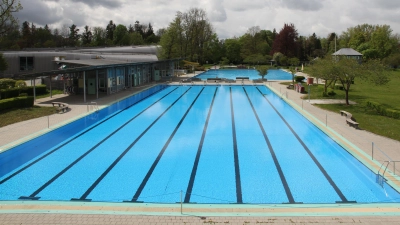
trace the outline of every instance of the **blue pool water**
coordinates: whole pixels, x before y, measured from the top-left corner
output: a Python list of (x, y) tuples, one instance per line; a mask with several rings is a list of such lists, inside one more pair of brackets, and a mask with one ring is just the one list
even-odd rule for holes
[(374, 174), (335, 142), (272, 92), (266, 86), (170, 86), (162, 85), (131, 97), (103, 110), (0, 154), (0, 200), (34, 199), (39, 200), (83, 200), (119, 202), (123, 201), (172, 203), (179, 202), (181, 190), (185, 203), (321, 203), (352, 202), (366, 203), (379, 202), (400, 202), (400, 194), (386, 184), (383, 188), (376, 183)]
[[(236, 77), (249, 77), (250, 80), (259, 79), (261, 79), (261, 77), (256, 70), (252, 69), (210, 69), (208, 71), (195, 76), (196, 77), (205, 80), (208, 78), (216, 78), (236, 79)], [(292, 74), (289, 73), (282, 70), (268, 70), (268, 74), (264, 77), (268, 80), (292, 80)]]

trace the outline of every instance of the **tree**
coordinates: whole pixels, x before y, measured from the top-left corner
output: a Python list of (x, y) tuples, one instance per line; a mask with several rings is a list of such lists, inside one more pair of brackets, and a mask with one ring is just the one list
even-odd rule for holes
[(178, 12), (173, 22), (171, 22), (165, 33), (161, 36), (160, 44), (162, 47), (160, 57), (182, 57), (186, 58), (190, 61), (194, 61), (202, 63), (205, 61), (206, 52), (210, 43), (212, 40), (214, 32), (211, 24), (208, 20), (205, 11), (197, 8), (193, 8), (184, 13)]
[(262, 78), (263, 81), (264, 79), (264, 78), (268, 73), (268, 68), (269, 70), (268, 66), (260, 66), (258, 67), (257, 68), (258, 73)]
[(114, 31), (113, 43), (117, 45), (122, 45), (122, 42), (121, 42), (125, 35), (128, 34), (128, 30), (127, 30), (126, 26), (125, 26), (121, 24), (119, 24)]
[(94, 45), (95, 46), (102, 46), (106, 45), (106, 43), (107, 33), (105, 29), (101, 27), (94, 27), (93, 30), (93, 38), (92, 42)]
[(294, 24), (286, 24), (285, 22), (284, 26), (276, 37), (273, 44), (271, 53), (273, 54), (277, 52), (281, 52), (283, 54), (288, 57), (292, 57), (296, 56), (297, 48), (298, 31), (296, 30)]
[(79, 32), (79, 28), (78, 30), (75, 24), (72, 24), (69, 28), (69, 41), (71, 46), (75, 46), (76, 45), (78, 40), (79, 40), (80, 36), (78, 33)]
[(84, 30), (81, 36), (82, 40), (82, 44), (85, 46), (89, 46), (91, 44), (93, 36), (90, 27), (86, 25), (84, 28)]
[(139, 33), (135, 32), (132, 32), (134, 33), (129, 34), (130, 38), (130, 44), (133, 45), (143, 45), (144, 43), (144, 41), (142, 37)]
[(241, 53), (240, 55), (241, 47), (239, 40), (236, 38), (233, 39), (226, 39), (225, 42), (226, 56), (229, 60), (230, 62), (235, 63), (240, 63), (242, 62)]
[(1, 72), (7, 70), (8, 68), (8, 64), (4, 57), (3, 58), (3, 54), (1, 52), (0, 54), (0, 70)]
[(18, 21), (12, 14), (19, 11), (23, 9), (23, 8), (20, 2), (16, 0), (2, 0), (0, 3), (0, 36), (2, 36), (12, 29), (16, 26), (18, 25)]
[(106, 28), (106, 38), (109, 40), (113, 40), (114, 36), (114, 30), (116, 29), (116, 25), (114, 24), (112, 20), (110, 20), (110, 21)]
[(325, 74), (321, 76), (326, 76), (330, 79), (336, 79), (342, 86), (345, 93), (346, 105), (349, 105), (349, 93), (351, 86), (354, 82), (356, 78), (368, 81), (376, 85), (383, 85), (389, 82), (389, 77), (385, 66), (379, 61), (375, 60), (371, 60), (361, 64), (359, 61), (349, 58), (345, 57), (341, 57), (337, 59), (328, 57), (324, 59), (320, 59), (320, 61), (313, 66), (315, 66), (315, 70)]

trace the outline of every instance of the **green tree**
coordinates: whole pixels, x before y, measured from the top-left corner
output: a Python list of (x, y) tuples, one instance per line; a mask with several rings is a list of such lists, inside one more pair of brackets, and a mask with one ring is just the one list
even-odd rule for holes
[(226, 56), (229, 60), (231, 62), (236, 64), (242, 62), (241, 54), (241, 46), (239, 40), (236, 38), (232, 38), (234, 39), (226, 39), (225, 42)]
[(130, 34), (129, 33), (130, 39), (130, 44), (133, 45), (143, 45), (145, 43), (143, 39), (142, 35), (138, 34), (140, 33), (134, 32)]
[(14, 0), (1, 0), (0, 5), (0, 36), (2, 36), (11, 30), (16, 26), (18, 25), (18, 21), (13, 15), (13, 13), (18, 12), (18, 11), (23, 9), (22, 5), (21, 5), (20, 1)]
[(171, 57), (181, 57), (186, 58), (190, 61), (197, 61), (201, 64), (205, 62), (205, 58), (207, 54), (207, 50), (211, 41), (212, 41), (214, 32), (211, 24), (208, 20), (204, 10), (196, 8), (193, 8), (184, 13), (178, 12), (173, 22), (170, 23), (166, 31), (161, 37), (160, 44), (162, 47), (160, 55), (162, 58)]
[(75, 26), (77, 25), (73, 24), (69, 27), (69, 35), (68, 39), (69, 37), (70, 46), (75, 46), (77, 45), (77, 41), (78, 41), (80, 37), (79, 33), (78, 35), (79, 29)]
[(370, 60), (366, 62), (361, 64), (356, 60), (344, 57), (336, 59), (328, 57), (321, 60), (314, 65), (316, 70), (328, 75), (330, 79), (336, 79), (341, 85), (345, 91), (345, 95), (346, 105), (349, 105), (349, 93), (350, 89), (356, 78), (368, 81), (376, 85), (381, 85), (385, 84), (389, 82), (389, 78), (386, 67), (379, 61), (375, 60)]
[(260, 66), (258, 67), (257, 68), (258, 73), (262, 78), (263, 81), (264, 79), (264, 78), (268, 73), (268, 71), (269, 67), (267, 66)]
[(104, 46), (106, 45), (107, 33), (105, 29), (101, 27), (94, 27), (93, 30), (93, 35), (92, 42), (94, 46)]
[(106, 39), (111, 40), (113, 40), (114, 36), (114, 30), (116, 29), (116, 25), (114, 24), (112, 20), (110, 20), (110, 21), (106, 28)]
[(122, 45), (122, 43), (121, 42), (125, 35), (128, 34), (128, 30), (127, 30), (126, 26), (125, 26), (121, 24), (119, 24), (114, 31), (113, 34), (114, 35), (113, 40), (114, 44), (118, 45)]
[(8, 68), (8, 64), (4, 57), (3, 58), (3, 54), (1, 52), (0, 54), (0, 70), (1, 72), (7, 70)]
[(93, 35), (90, 28), (86, 25), (84, 28), (84, 32), (83, 30), (81, 37), (83, 46), (84, 45), (85, 46), (89, 46), (91, 44), (93, 37)]

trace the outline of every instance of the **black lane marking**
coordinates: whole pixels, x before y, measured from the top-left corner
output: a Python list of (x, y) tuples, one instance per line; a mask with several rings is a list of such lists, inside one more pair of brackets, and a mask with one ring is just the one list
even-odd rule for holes
[(260, 128), (263, 134), (265, 140), (267, 144), (271, 155), (281, 180), (289, 202), (290, 204), (296, 203), (290, 189), (284, 174), (282, 170), (279, 162), (273, 148), (269, 139), (262, 124), (256, 111), (249, 97), (247, 92), (243, 86), (243, 89), (246, 95), (251, 106)]
[(158, 156), (147, 173), (133, 197), (131, 201), (134, 202), (136, 202), (143, 190), (148, 181), (157, 165), (174, 136), (178, 130), (180, 126), (186, 117), (190, 110), (197, 100), (203, 91), (204, 89), (204, 87), (203, 87), (188, 109), (177, 125), (167, 141), (160, 152)]
[(283, 121), (291, 131), (300, 143), (320, 170), (331, 185), (341, 199), (340, 203), (346, 203), (355, 202), (353, 201), (348, 201), (347, 199), (326, 171), (309, 149), (297, 134), (289, 124), (278, 111), (266, 97), (266, 96), (262, 94), (262, 93), (257, 86), (257, 89), (260, 93), (267, 101), (276, 112)]
[[(177, 99), (155, 120), (132, 142), (124, 151), (103, 173), (88, 189), (79, 199), (80, 200), (85, 200), (86, 198), (93, 190), (102, 180), (114, 167), (129, 151), (147, 132), (168, 110), (186, 94), (192, 87), (190, 87)], [(74, 197), (72, 200), (76, 200)]]
[(193, 187), (195, 178), (197, 171), (199, 161), (206, 133), (210, 116), (212, 111), (213, 106), (217, 91), (218, 91), (218, 87), (216, 87), (214, 94), (206, 120), (200, 142), (198, 148), (196, 156), (194, 163), (189, 181), (189, 182), (185, 196), (184, 202), (187, 203), (189, 203), (190, 202), (191, 194)]
[[(88, 129), (71, 139), (58, 147), (47, 153), (46, 154), (27, 165), (4, 179), (0, 181), (0, 184), (2, 184), (7, 181), (13, 177), (17, 175), (26, 169), (30, 167), (44, 158), (58, 150), (76, 139), (93, 129), (112, 118), (120, 113), (124, 111), (153, 95), (159, 92), (156, 92), (152, 94), (145, 98), (118, 112), (104, 120)], [(158, 101), (162, 99), (177, 89), (178, 87), (175, 88), (175, 89), (168, 93), (164, 96), (158, 100)]]
[[(120, 130), (124, 127), (143, 113), (155, 104), (161, 100), (172, 92), (176, 90), (176, 87), (175, 89), (168, 93), (164, 96), (149, 106), (134, 117), (129, 120), (121, 126), (116, 130), (110, 134), (101, 141), (94, 146), (82, 155), (69, 165), (66, 167), (51, 179), (49, 180), (39, 188), (31, 194), (28, 198), (35, 198), (35, 196), (48, 186), (62, 175), (77, 163), (95, 149), (103, 143)], [(28, 197), (22, 196), (18, 199), (23, 199)]]
[(230, 86), (230, 106), (231, 110), (232, 130), (233, 143), (234, 153), (234, 159), (235, 171), (236, 185), (236, 189), (237, 203), (243, 203), (242, 196), (241, 181), (240, 174), (239, 161), (238, 152), (236, 135), (236, 131), (235, 122), (233, 105), (232, 94), (232, 89)]

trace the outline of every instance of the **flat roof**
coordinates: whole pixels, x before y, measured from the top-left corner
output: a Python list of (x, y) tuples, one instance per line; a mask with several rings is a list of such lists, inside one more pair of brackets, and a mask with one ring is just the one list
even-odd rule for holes
[[(47, 76), (51, 75), (60, 74), (72, 73), (88, 71), (95, 70), (111, 68), (116, 67), (122, 67), (129, 66), (144, 65), (156, 63), (158, 63), (173, 62), (183, 60), (180, 58), (178, 59), (171, 59), (155, 61), (143, 62), (130, 62), (126, 63), (122, 62), (116, 63), (107, 64), (95, 65), (91, 65), (79, 67), (60, 70), (55, 70), (40, 72), (21, 75), (22, 76), (28, 78), (35, 78), (43, 76)], [(67, 61), (77, 61), (82, 63), (82, 62), (86, 60), (62, 60), (58, 62)], [(80, 64), (83, 65), (88, 65), (86, 64)], [(95, 60), (97, 59), (92, 59)], [(111, 60), (106, 60), (109, 61)], [(112, 61), (115, 62), (117, 61)]]

